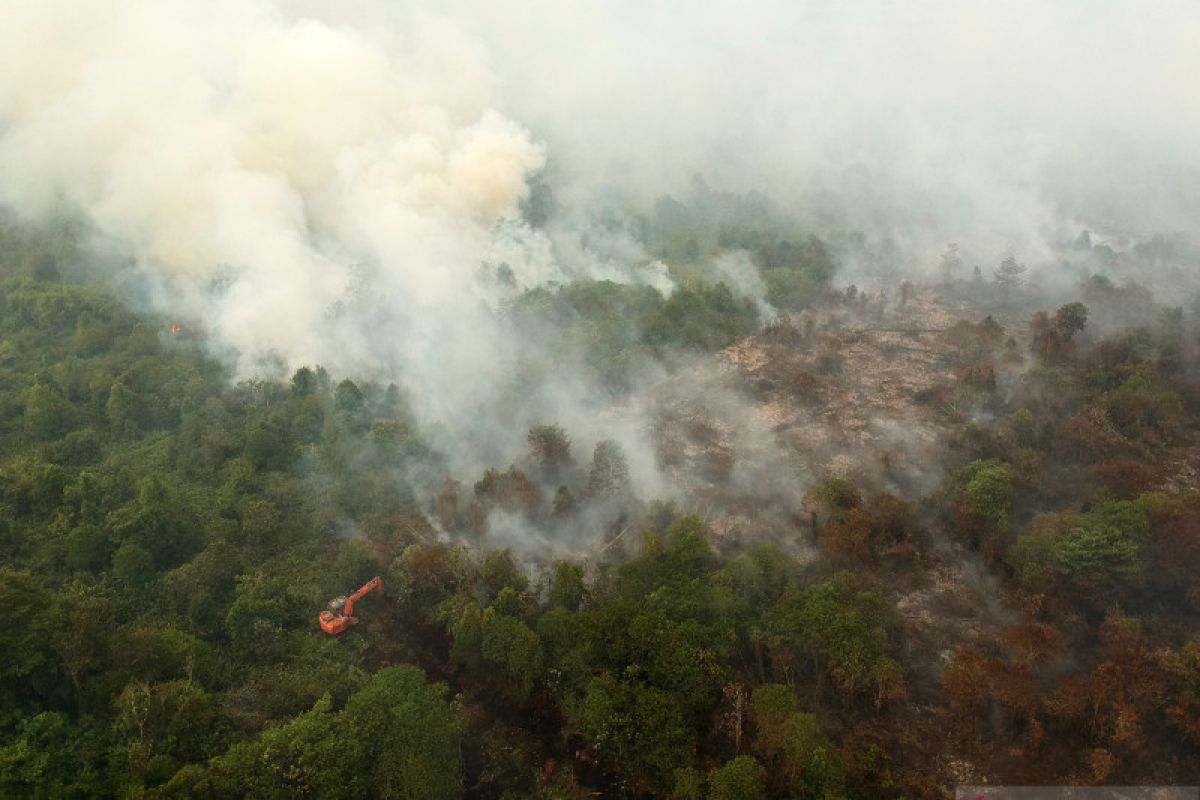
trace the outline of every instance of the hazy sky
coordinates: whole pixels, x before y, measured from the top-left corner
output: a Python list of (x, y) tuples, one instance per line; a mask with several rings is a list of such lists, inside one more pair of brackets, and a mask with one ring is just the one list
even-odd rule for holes
[[(253, 354), (275, 349), (290, 363), (339, 360), (349, 372), (389, 361), (436, 384), (455, 362), (465, 371), (497, 361), (489, 338), (455, 335), (447, 318), (463, 319), (465, 304), (494, 304), (496, 296), (474, 280), (481, 262), (504, 259), (525, 287), (582, 272), (662, 283), (632, 243), (621, 243), (616, 257), (559, 249), (515, 219), (529, 181), (546, 166), (560, 196), (583, 202), (601, 187), (614, 187), (649, 202), (701, 172), (717, 188), (765, 189), (785, 205), (836, 204), (849, 221), (925, 256), (957, 239), (990, 256), (1012, 250), (1034, 262), (1047, 254), (1046, 241), (1086, 225), (1100, 232), (1190, 232), (1200, 206), (1200, 4), (1192, 0), (1153, 2), (715, 2), (697, 3), (442, 0), (436, 3), (290, 0), (9, 0), (0, 7), (0, 200), (30, 216), (65, 205), (85, 212), (103, 235), (125, 246), (164, 287), (168, 302), (207, 322), (253, 368)], [(389, 327), (329, 310), (369, 277), (373, 297), (390, 298)], [(461, 333), (483, 322), (466, 313)]]
[[(350, 1), (329, 12), (373, 32), (388, 31), (416, 11), (449, 20), (475, 42), (490, 71), (503, 108), (548, 144), (550, 161), (563, 185), (568, 175), (584, 190), (611, 183), (649, 196), (678, 189), (697, 171), (722, 188), (767, 188), (784, 200), (821, 189), (845, 192), (872, 206), (871, 221), (887, 215), (913, 236), (925, 225), (931, 240), (976, 237), (995, 249), (1037, 250), (1047, 226), (1080, 224), (1141, 233), (1154, 229), (1186, 230), (1200, 210), (1200, 6), (1191, 0), (1156, 2), (857, 2), (557, 2), (534, 0), (517, 4), (458, 0), (406, 6)], [(292, 13), (319, 13), (324, 3), (297, 2)]]
[[(952, 239), (989, 261), (1011, 251), (1033, 264), (1049, 261), (1049, 242), (1087, 226), (1101, 235), (1193, 230), (1200, 205), (1200, 7), (1196, 0), (1017, 2), (602, 2), (445, 0), (411, 3), (376, 0), (6, 0), (0, 4), (0, 201), (28, 218), (65, 210), (87, 216), (100, 238), (130, 256), (155, 290), (157, 309), (201, 326), (241, 376), (260, 375), (269, 355), (286, 369), (319, 362), (336, 374), (399, 381), (425, 422), (444, 421), (469, 465), (518, 448), (528, 424), (561, 421), (582, 444), (611, 435), (625, 443), (636, 481), (654, 494), (657, 475), (643, 408), (595, 410), (596, 390), (569, 365), (539, 360), (541, 341), (514, 341), (498, 321), (497, 308), (513, 289), (480, 279), (481, 265), (508, 263), (520, 288), (585, 275), (670, 287), (664, 271), (631, 239), (579, 228), (546, 236), (518, 218), (531, 181), (542, 172), (569, 206), (587, 209), (590, 198), (624, 194), (640, 204), (682, 189), (697, 172), (717, 189), (763, 190), (800, 215), (830, 209), (875, 239), (892, 238), (911, 263), (931, 263)], [(516, 387), (517, 359), (545, 370)], [(733, 255), (718, 270), (753, 270), (749, 260)]]

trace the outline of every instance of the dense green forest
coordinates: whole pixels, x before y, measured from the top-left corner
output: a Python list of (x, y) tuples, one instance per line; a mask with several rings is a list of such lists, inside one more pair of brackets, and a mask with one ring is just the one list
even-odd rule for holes
[[(656, 506), (638, 558), (589, 572), (567, 561), (531, 571), (508, 553), (437, 542), (406, 480), (438, 465), (394, 387), (335, 381), (322, 368), (297, 370), (289, 383), (230, 383), (225, 369), (166, 320), (135, 315), (101, 287), (62, 279), (75, 253), (63, 231), (30, 237), (6, 230), (6, 273), (0, 292), (3, 464), (0, 479), (4, 658), (0, 718), (0, 793), (12, 797), (203, 796), (569, 796), (585, 793), (579, 780), (641, 792), (704, 783), (697, 747), (726, 750), (725, 736), (708, 744), (702, 735), (731, 691), (766, 732), (761, 758), (788, 764), (790, 781), (816, 792), (843, 790), (846, 769), (831, 742), (783, 684), (764, 683), (751, 695), (734, 677), (770, 645), (782, 659), (830, 673), (831, 696), (884, 698), (903, 684), (888, 644), (886, 603), (878, 595), (857, 590), (844, 578), (802, 585), (788, 560), (768, 547), (723, 563), (709, 548), (701, 523)], [(667, 345), (711, 349), (753, 332), (756, 312), (722, 285), (701, 284), (665, 299), (653, 290), (587, 283), (524, 294), (513, 313), (576, 332), (585, 324), (598, 362)], [(582, 504), (631, 500), (628, 478), (616, 445), (603, 443), (569, 489), (570, 440), (549, 424), (529, 432), (534, 474), (563, 480), (551, 514), (561, 519)], [(338, 640), (321, 633), (314, 622), (326, 599), (382, 574), (387, 596), (362, 601), (369, 624)], [(485, 473), (463, 513), (445, 521), (468, 530), (482, 507), (524, 500), (536, 507), (538, 489), (516, 468)], [(712, 772), (713, 787), (762, 781), (762, 764), (742, 757)], [(645, 320), (636, 339), (624, 334), (629, 313)], [(814, 643), (810, 654), (791, 641), (803, 631)], [(820, 618), (840, 619), (838, 632), (821, 631)]]
[[(791, 536), (816, 545), (817, 558), (798, 562), (786, 542), (715, 546), (701, 517), (637, 495), (618, 445), (603, 441), (579, 464), (569, 433), (550, 420), (528, 432), (529, 452), (519, 462), (452, 479), (395, 386), (356, 382), (307, 366), (287, 380), (234, 383), (197, 338), (125, 306), (101, 285), (71, 281), (69, 235), (5, 233), (0, 320), (0, 795), (7, 797), (544, 797), (809, 798), (935, 796), (954, 776), (950, 756), (982, 763), (1009, 782), (1183, 782), (1200, 780), (1200, 519), (1193, 444), (1200, 425), (1195, 333), (1178, 313), (1108, 337), (1086, 338), (1088, 307), (1080, 301), (1037, 315), (1011, 335), (990, 318), (953, 328), (959, 381), (922, 404), (957, 421), (937, 492), (921, 501), (834, 477), (812, 486)], [(507, 310), (516, 326), (551, 326), (603, 376), (630, 376), (623, 364), (667, 347), (705, 353), (757, 333), (761, 322), (749, 301), (700, 277), (667, 298), (650, 289), (588, 282), (522, 293)], [(897, 620), (896, 593), (931, 564), (948, 541), (979, 557), (1004, 622), (938, 659)], [(498, 508), (550, 533), (602, 520), (625, 538), (603, 555), (536, 565), (483, 545), (487, 517)], [(769, 283), (778, 298), (805, 281), (825, 287), (823, 244), (771, 246), (755, 256), (796, 280)], [(377, 574), (386, 589), (359, 602), (363, 624), (335, 639), (316, 627), (318, 610)], [(1086, 300), (1122, 307), (1135, 290), (1092, 281)], [(761, 335), (775, 346), (804, 340), (783, 321)], [(859, 302), (808, 290), (799, 304)], [(995, 376), (1028, 359), (1004, 393)], [(422, 499), (429, 480), (444, 482), (433, 499)]]
[(1200, 102), (1200, 2), (1127, 0), (699, 3), (370, 0), (0, 0), (0, 800), (366, 800), (998, 800), (1013, 786), (1072, 797), (1082, 787), (1200, 787)]

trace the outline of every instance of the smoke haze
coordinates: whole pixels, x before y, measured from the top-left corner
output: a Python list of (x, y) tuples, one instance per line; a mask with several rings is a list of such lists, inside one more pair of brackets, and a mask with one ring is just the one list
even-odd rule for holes
[[(613, 435), (627, 446), (635, 479), (651, 494), (664, 488), (645, 440), (645, 412), (637, 399), (597, 417), (594, 388), (570, 364), (547, 364), (537, 341), (513, 341), (496, 311), (520, 290), (585, 276), (673, 289), (667, 271), (622, 230), (596, 225), (588, 210), (598, 203), (650, 204), (662, 192), (680, 192), (696, 172), (735, 192), (762, 189), (813, 228), (856, 228), (894, 243), (909, 264), (926, 263), (954, 239), (968, 258), (992, 263), (1011, 250), (1032, 261), (1050, 259), (1049, 243), (1087, 227), (1111, 237), (1186, 229), (1200, 209), (1200, 7), (1193, 2), (847, 3), (522, 3), (242, 2), (9, 0), (0, 11), (0, 200), (29, 219), (65, 210), (84, 214), (102, 239), (128, 252), (155, 287), (159, 309), (197, 322), (225, 349), (241, 377), (318, 362), (341, 374), (397, 381), (409, 391), (420, 419), (446, 422), (476, 465), (512, 452), (527, 425), (556, 419), (587, 442)], [(772, 314), (749, 258), (733, 253), (710, 267)], [(549, 226), (532, 228), (520, 211), (539, 175), (552, 184), (562, 210)]]
[(699, 8), (663, 3), (589, 3), (565, 5), (543, 2), (519, 19), (494, 4), (457, 4), (464, 19), (486, 16), (475, 28), (491, 42), (498, 68), (514, 91), (511, 108), (544, 137), (569, 168), (648, 177), (651, 193), (678, 184), (696, 170), (738, 189), (764, 188), (793, 201), (831, 191), (852, 222), (920, 235), (973, 233), (1028, 246), (1042, 228), (1068, 218), (1103, 224), (1180, 227), (1197, 211), (1200, 102), (1193, 99), (1200, 69), (1200, 11), (1194, 3), (877, 3), (708, 3)]

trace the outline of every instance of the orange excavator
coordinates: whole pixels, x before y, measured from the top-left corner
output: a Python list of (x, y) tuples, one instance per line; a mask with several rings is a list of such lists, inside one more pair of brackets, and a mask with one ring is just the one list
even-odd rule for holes
[(319, 625), (324, 632), (333, 635), (341, 634), (346, 628), (359, 622), (352, 614), (354, 604), (364, 596), (373, 590), (378, 589), (382, 591), (383, 586), (381, 577), (377, 576), (348, 597), (342, 596), (331, 601), (327, 609), (320, 612), (318, 619)]

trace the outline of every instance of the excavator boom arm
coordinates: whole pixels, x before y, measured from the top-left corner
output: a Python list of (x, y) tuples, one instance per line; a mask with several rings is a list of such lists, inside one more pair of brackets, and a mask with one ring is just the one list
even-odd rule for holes
[(380, 576), (376, 576), (347, 598), (342, 615), (348, 617), (352, 616), (353, 607), (356, 602), (371, 591), (377, 589), (383, 589), (382, 580)]

